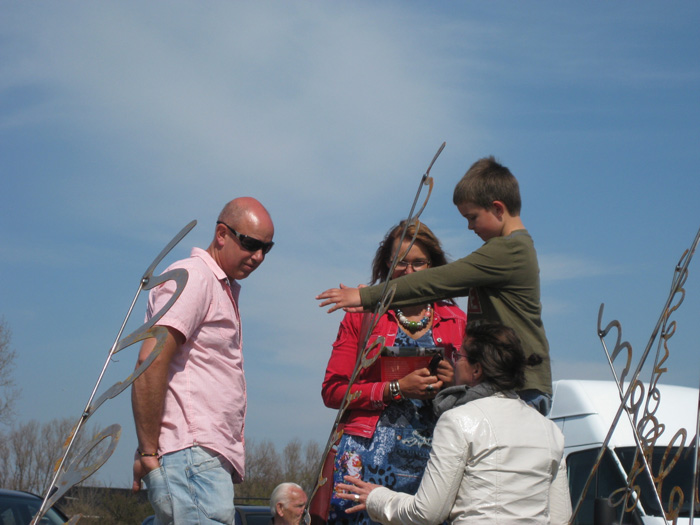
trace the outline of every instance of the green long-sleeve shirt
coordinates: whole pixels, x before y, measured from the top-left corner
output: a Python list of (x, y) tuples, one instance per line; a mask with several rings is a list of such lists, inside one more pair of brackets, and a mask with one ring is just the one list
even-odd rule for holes
[[(483, 319), (499, 322), (514, 329), (520, 338), (526, 355), (536, 354), (543, 358), (541, 364), (527, 367), (525, 389), (535, 389), (552, 394), (549, 347), (541, 318), (539, 267), (533, 241), (527, 230), (517, 230), (508, 236), (492, 238), (470, 255), (443, 266), (431, 268), (395, 279), (396, 290), (392, 304), (398, 307), (468, 295), (468, 321)], [(362, 306), (371, 310), (379, 302), (382, 284), (360, 289)]]

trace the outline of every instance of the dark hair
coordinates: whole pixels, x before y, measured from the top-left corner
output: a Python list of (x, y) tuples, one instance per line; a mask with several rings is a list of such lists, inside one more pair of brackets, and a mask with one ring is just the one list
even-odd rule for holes
[(468, 202), (489, 210), (495, 201), (503, 202), (512, 216), (519, 216), (521, 209), (521, 200), (518, 182), (508, 168), (497, 162), (493, 156), (489, 156), (476, 161), (457, 184), (453, 194), (453, 203), (458, 206)]
[(524, 376), (525, 366), (530, 364), (526, 358), (520, 341), (514, 330), (499, 323), (487, 321), (475, 321), (467, 324), (466, 335), (463, 345), (468, 360), (472, 365), (477, 363), (481, 365), (484, 381), (488, 381), (500, 391), (522, 389), (525, 380)]
[[(375, 255), (372, 265), (372, 276), (370, 284), (375, 284), (381, 282), (386, 281), (389, 276), (389, 265), (393, 256), (393, 246), (396, 239), (400, 238), (401, 234), (406, 223), (405, 219), (397, 225), (391, 228), (380, 243)], [(431, 267), (435, 267), (447, 264), (447, 259), (440, 242), (431, 230), (424, 224), (417, 220), (415, 224), (409, 224), (406, 235), (403, 239), (410, 241), (418, 228), (415, 244), (419, 245), (428, 255)]]

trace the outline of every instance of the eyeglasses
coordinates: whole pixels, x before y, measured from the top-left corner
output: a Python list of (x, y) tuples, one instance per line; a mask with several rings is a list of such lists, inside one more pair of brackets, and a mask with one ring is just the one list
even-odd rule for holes
[(430, 261), (423, 259), (418, 259), (413, 261), (401, 261), (397, 262), (395, 268), (399, 270), (406, 270), (410, 265), (414, 272), (415, 271), (419, 271), (424, 269), (430, 266)]
[(461, 359), (468, 359), (468, 355), (466, 354), (460, 353), (456, 351), (454, 351), (453, 354), (453, 360), (455, 363)]
[(222, 221), (217, 221), (216, 224), (222, 224), (227, 227), (232, 234), (238, 239), (242, 247), (246, 250), (253, 253), (262, 250), (263, 254), (267, 254), (271, 250), (274, 245), (274, 242), (265, 242), (243, 234), (241, 234)]

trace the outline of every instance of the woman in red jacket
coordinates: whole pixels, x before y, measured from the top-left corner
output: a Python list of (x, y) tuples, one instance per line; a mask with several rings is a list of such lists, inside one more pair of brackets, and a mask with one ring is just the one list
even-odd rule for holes
[[(351, 402), (343, 420), (343, 434), (337, 447), (334, 469), (334, 483), (344, 483), (343, 476), (352, 475), (368, 482), (389, 486), (392, 490), (415, 494), (430, 453), (433, 429), (437, 419), (432, 409), (432, 400), (442, 388), (453, 384), (452, 352), (461, 345), (466, 325), (466, 315), (451, 301), (441, 301), (433, 304), (419, 304), (406, 308), (390, 310), (380, 318), (369, 339), (370, 344), (380, 336), (385, 338), (385, 346), (396, 352), (405, 348), (442, 349), (444, 357), (432, 370), (423, 366), (395, 379), (382, 378), (382, 360), (385, 366), (389, 360), (383, 355), (369, 367), (361, 371), (351, 390), (360, 395)], [(408, 249), (416, 227), (410, 226), (403, 242), (398, 242), (404, 226), (403, 222), (389, 231), (377, 249), (372, 268), (372, 284), (385, 281), (388, 277), (392, 258), (398, 251), (400, 259), (390, 279), (430, 267), (446, 264), (446, 258), (439, 241), (428, 227), (420, 223), (414, 244)], [(322, 390), (323, 402), (330, 408), (340, 408), (360, 350), (362, 326), (369, 314), (347, 313), (342, 321), (327, 368)], [(328, 523), (373, 523), (366, 513), (345, 514), (344, 509), (352, 505), (348, 501), (332, 496)], [(370, 355), (380, 351), (380, 344)], [(422, 350), (402, 350), (409, 353)]]

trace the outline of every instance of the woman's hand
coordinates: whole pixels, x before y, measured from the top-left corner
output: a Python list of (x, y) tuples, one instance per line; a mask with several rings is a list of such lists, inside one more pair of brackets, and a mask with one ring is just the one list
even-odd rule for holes
[(358, 478), (347, 476), (344, 477), (346, 484), (337, 484), (336, 489), (342, 490), (345, 492), (336, 492), (336, 497), (356, 502), (357, 504), (345, 510), (346, 513), (353, 513), (366, 510), (366, 503), (369, 493), (376, 488), (382, 486), (365, 482)]
[(410, 373), (399, 380), (399, 386), (403, 397), (417, 399), (432, 399), (443, 386), (443, 382), (436, 376), (431, 374), (428, 368), (422, 368)]
[(442, 359), (438, 364), (437, 369), (437, 378), (443, 383), (443, 387), (454, 386), (454, 369), (452, 364), (446, 359)]
[(347, 310), (348, 308), (361, 307), (361, 302), (359, 288), (351, 288), (346, 286), (341, 283), (339, 288), (335, 288), (329, 289), (316, 296), (317, 301), (325, 299), (318, 307), (323, 307), (329, 305), (334, 305), (327, 311), (330, 313), (342, 308)]

